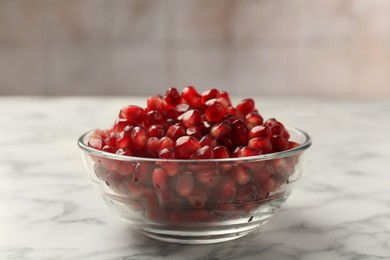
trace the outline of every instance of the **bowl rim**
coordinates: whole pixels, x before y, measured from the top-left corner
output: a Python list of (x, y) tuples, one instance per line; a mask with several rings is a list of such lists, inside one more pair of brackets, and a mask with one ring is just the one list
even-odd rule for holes
[[(81, 150), (92, 155), (110, 159), (125, 161), (163, 162), (193, 163), (207, 162), (209, 163), (234, 162), (242, 162), (259, 161), (268, 160), (287, 157), (303, 152), (309, 148), (312, 144), (312, 138), (305, 132), (297, 128), (293, 127), (285, 126), (286, 130), (289, 132), (293, 131), (297, 132), (305, 137), (305, 141), (301, 144), (295, 148), (284, 151), (273, 153), (261, 155), (235, 158), (213, 159), (168, 159), (152, 158), (131, 156), (123, 155), (119, 155), (95, 149), (89, 146), (85, 142), (87, 137), (97, 129), (93, 129), (88, 131), (79, 137), (78, 141), (78, 145)], [(107, 129), (105, 128), (96, 128), (99, 129)]]

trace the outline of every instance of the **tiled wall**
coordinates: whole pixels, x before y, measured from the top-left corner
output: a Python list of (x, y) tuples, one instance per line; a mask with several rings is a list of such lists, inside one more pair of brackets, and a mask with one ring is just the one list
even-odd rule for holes
[(390, 97), (390, 0), (133, 0), (0, 0), (0, 94), (77, 95), (143, 95), (159, 92), (173, 85), (181, 88), (187, 85), (194, 85), (202, 90), (212, 87), (222, 88), (241, 95), (270, 95), (274, 94), (355, 97)]

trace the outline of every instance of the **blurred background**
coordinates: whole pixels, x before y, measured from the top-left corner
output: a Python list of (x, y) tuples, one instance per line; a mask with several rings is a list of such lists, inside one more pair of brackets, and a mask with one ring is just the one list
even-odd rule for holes
[(163, 94), (168, 87), (175, 86), (181, 89), (188, 85), (193, 85), (202, 91), (213, 87), (227, 90), (236, 95), (284, 95), (353, 98), (390, 98), (390, 0), (127, 0), (0, 0), (0, 95), (147, 95), (159, 93)]

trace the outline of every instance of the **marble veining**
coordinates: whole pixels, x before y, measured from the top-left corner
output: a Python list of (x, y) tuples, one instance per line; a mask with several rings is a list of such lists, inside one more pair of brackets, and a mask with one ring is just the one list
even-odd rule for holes
[(42, 98), (0, 97), (0, 104), (0, 224), (0, 259), (115, 259), (119, 260), (178, 259), (212, 260), (221, 259), (241, 259), (314, 260), (343, 259), (353, 260), (364, 259), (390, 259), (390, 174), (390, 101), (359, 101), (294, 98), (257, 99), (258, 107), (265, 117), (274, 116), (290, 125), (305, 129), (314, 138), (308, 165), (302, 179), (285, 205), (265, 226), (243, 238), (226, 243), (201, 246), (189, 246), (163, 243), (146, 238), (130, 229), (127, 225), (118, 220), (105, 206), (92, 187), (82, 164), (76, 141), (81, 134), (94, 127), (112, 124), (119, 108), (126, 103), (142, 104), (141, 99), (131, 98)]

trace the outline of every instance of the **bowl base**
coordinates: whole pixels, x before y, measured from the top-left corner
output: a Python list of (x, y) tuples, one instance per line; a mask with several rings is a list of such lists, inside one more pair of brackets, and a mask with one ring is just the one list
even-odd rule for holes
[(256, 229), (265, 223), (269, 219), (264, 219), (258, 221), (249, 223), (244, 225), (231, 225), (228, 229), (226, 226), (214, 227), (213, 228), (209, 227), (207, 230), (189, 229), (185, 229), (181, 228), (177, 230), (161, 227), (146, 227), (138, 228), (137, 231), (150, 238), (166, 242), (182, 244), (211, 244), (224, 242), (234, 240), (242, 237), (248, 234)]

